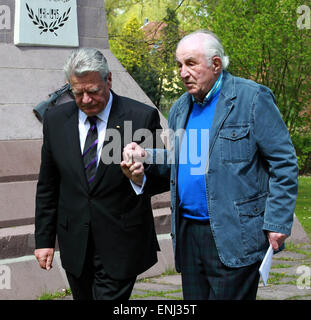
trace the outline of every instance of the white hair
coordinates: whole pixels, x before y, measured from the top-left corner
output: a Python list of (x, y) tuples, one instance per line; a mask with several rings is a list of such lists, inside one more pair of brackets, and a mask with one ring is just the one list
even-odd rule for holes
[(72, 53), (66, 61), (64, 66), (64, 70), (66, 78), (69, 81), (72, 75), (81, 76), (88, 72), (99, 72), (100, 76), (103, 81), (107, 81), (108, 75), (110, 71), (108, 66), (107, 61), (103, 54), (96, 48), (80, 48), (72, 52)]
[(224, 49), (219, 38), (218, 39), (217, 35), (212, 32), (208, 30), (198, 30), (194, 32), (189, 34), (182, 38), (178, 44), (178, 46), (184, 41), (198, 35), (202, 35), (204, 49), (207, 61), (209, 66), (212, 64), (212, 58), (216, 56), (220, 58), (222, 62), (222, 68), (226, 70), (229, 64), (229, 57), (225, 55)]

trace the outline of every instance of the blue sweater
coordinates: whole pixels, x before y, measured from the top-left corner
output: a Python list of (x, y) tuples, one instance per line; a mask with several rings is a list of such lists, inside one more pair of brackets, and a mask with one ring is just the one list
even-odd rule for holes
[[(178, 172), (178, 182), (179, 206), (184, 217), (203, 221), (209, 219), (205, 177), (207, 166), (209, 147), (209, 132), (211, 128), (221, 86), (219, 85), (213, 93), (211, 97), (205, 100), (202, 104), (194, 102), (192, 110), (188, 120), (184, 135), (181, 143)], [(222, 80), (220, 76), (220, 81)]]

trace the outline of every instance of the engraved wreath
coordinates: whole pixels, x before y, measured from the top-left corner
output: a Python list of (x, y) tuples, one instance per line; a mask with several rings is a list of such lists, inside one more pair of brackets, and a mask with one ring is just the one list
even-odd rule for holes
[(69, 14), (71, 10), (71, 8), (68, 9), (64, 14), (54, 21), (49, 24), (45, 21), (40, 19), (39, 18), (38, 16), (34, 14), (33, 10), (31, 9), (27, 3), (26, 2), (26, 6), (28, 13), (29, 18), (33, 21), (32, 22), (41, 30), (40, 36), (43, 32), (51, 32), (58, 36), (55, 31), (64, 26), (65, 22), (69, 19)]

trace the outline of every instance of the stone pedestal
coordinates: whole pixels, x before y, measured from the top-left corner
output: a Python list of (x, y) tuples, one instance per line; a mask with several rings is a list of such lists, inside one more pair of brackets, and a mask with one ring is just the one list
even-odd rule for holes
[[(14, 22), (15, 0), (3, 0), (3, 8), (10, 8), (10, 25), (10, 29), (0, 29), (0, 77), (2, 81), (0, 88), (0, 201), (2, 212), (0, 219), (0, 228), (21, 225), (32, 222), (34, 214), (34, 193), (40, 162), (40, 152), (42, 140), (42, 125), (34, 115), (33, 108), (43, 100), (48, 99), (48, 94), (61, 87), (64, 83), (63, 64), (73, 48), (26, 46), (14, 46)], [(109, 48), (104, 1), (96, 0), (77, 0), (77, 10), (79, 29), (79, 44), (83, 47), (89, 46), (99, 48), (106, 57), (113, 76), (113, 89), (116, 93), (133, 98), (148, 104), (152, 105), (151, 101), (113, 55)], [(161, 114), (162, 125), (166, 128), (166, 121)]]

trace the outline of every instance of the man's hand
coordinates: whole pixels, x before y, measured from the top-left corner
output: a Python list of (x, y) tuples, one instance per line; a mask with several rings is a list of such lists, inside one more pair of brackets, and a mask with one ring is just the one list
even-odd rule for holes
[(126, 177), (127, 177), (135, 184), (142, 187), (144, 175), (144, 167), (142, 163), (141, 162), (137, 162), (133, 164), (128, 163), (124, 161), (122, 161), (120, 165), (122, 170)]
[(126, 176), (127, 177), (132, 180), (133, 183), (139, 186), (142, 186), (144, 175), (144, 168), (143, 163), (145, 159), (147, 156), (147, 152), (136, 143), (134, 142), (133, 142), (129, 144), (123, 149), (123, 160), (120, 165), (123, 172)]
[(34, 252), (34, 254), (36, 258), (39, 263), (41, 268), (48, 270), (50, 270), (52, 267), (52, 263), (55, 249), (53, 248), (44, 248), (42, 249), (36, 249)]
[(287, 235), (285, 234), (273, 232), (268, 232), (268, 237), (270, 244), (271, 244), (274, 251), (278, 250), (281, 246), (287, 237)]
[(124, 160), (127, 164), (128, 165), (132, 164), (136, 162), (145, 162), (146, 159), (148, 154), (147, 153), (145, 150), (136, 143), (134, 141), (126, 146), (125, 146), (123, 150), (123, 162)]

